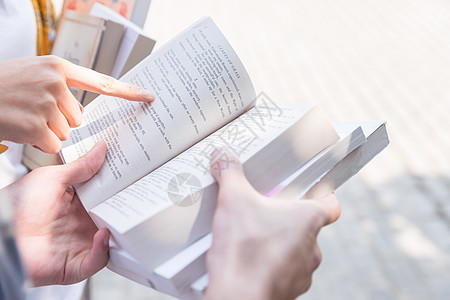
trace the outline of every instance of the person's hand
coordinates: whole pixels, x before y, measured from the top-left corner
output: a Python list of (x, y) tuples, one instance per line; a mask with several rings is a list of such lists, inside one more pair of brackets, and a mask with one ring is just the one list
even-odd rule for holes
[(266, 197), (255, 191), (246, 178), (238, 158), (225, 149), (219, 148), (212, 154), (211, 171), (219, 186), (218, 201), (212, 227), (213, 241), (207, 256), (207, 269), (209, 276), (209, 284), (205, 294), (205, 299), (292, 299), (308, 290), (311, 284), (312, 274), (321, 262), (321, 253), (316, 240), (318, 233), (322, 227), (336, 220), (340, 214), (340, 207), (334, 195), (330, 195), (322, 199), (298, 200), (288, 200)]
[(79, 126), (82, 120), (82, 107), (70, 92), (69, 87), (75, 87), (94, 92), (119, 97), (130, 100), (143, 101), (153, 101), (155, 96), (144, 89), (128, 83), (121, 82), (109, 76), (101, 74), (92, 70), (78, 66), (57, 56), (44, 56), (14, 59), (0, 62), (0, 140), (7, 140), (22, 144), (30, 144), (48, 153), (57, 153), (61, 147), (61, 141), (67, 140), (71, 128)]
[(104, 267), (108, 263), (109, 235), (108, 229), (98, 229), (88, 215), (74, 191), (72, 185), (83, 182), (91, 178), (99, 169), (103, 163), (106, 153), (106, 143), (100, 142), (92, 150), (78, 160), (66, 165), (45, 167), (36, 169), (18, 181), (5, 188), (1, 192), (2, 196), (10, 198), (12, 203), (16, 206), (14, 221), (16, 241), (26, 271), (36, 286), (55, 284), (70, 284), (78, 282), (91, 276)]

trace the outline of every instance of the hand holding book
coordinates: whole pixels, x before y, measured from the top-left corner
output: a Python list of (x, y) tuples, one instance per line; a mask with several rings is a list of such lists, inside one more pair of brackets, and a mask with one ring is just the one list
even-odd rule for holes
[[(210, 285), (206, 293), (206, 298), (257, 298), (291, 298), (308, 290), (313, 272), (322, 259), (315, 239), (321, 227), (336, 220), (339, 215), (339, 206), (334, 196), (314, 200), (296, 201), (277, 200), (266, 197), (254, 190), (246, 178), (238, 158), (227, 150), (217, 149), (215, 153), (225, 153), (231, 163), (225, 166), (221, 155), (212, 155), (211, 172), (219, 186), (218, 205), (214, 218), (213, 230), (214, 238), (208, 261), (208, 270), (210, 277)], [(70, 186), (90, 179), (99, 169), (105, 160), (106, 148), (105, 142), (100, 142), (83, 157), (67, 165), (38, 168), (20, 180), (0, 191), (1, 198), (11, 200), (15, 205), (15, 217), (16, 239), (24, 265), (34, 285), (59, 284), (71, 284), (89, 277), (105, 266), (108, 259), (108, 246), (109, 234), (106, 229), (97, 229)]]
[(103, 163), (106, 152), (106, 146), (104, 142), (98, 144), (82, 158), (69, 165), (39, 168), (0, 191), (0, 200), (5, 201), (10, 201), (15, 207), (14, 220), (15, 237), (22, 261), (27, 274), (35, 286), (54, 284), (72, 284), (83, 280), (91, 276), (104, 267), (108, 260), (108, 241), (110, 237), (108, 230), (104, 229), (98, 230), (88, 215), (74, 191), (72, 185), (88, 180), (95, 174)]
[[(325, 186), (328, 194), (353, 175), (388, 144), (386, 132), (380, 123), (366, 133), (357, 123), (338, 129), (317, 106), (307, 103), (276, 103), (256, 95), (248, 73), (229, 43), (211, 19), (203, 18), (143, 60), (120, 79), (154, 91), (158, 100), (150, 105), (146, 103), (141, 104), (100, 96), (86, 107), (81, 128), (72, 131), (60, 154), (65, 164), (75, 161), (100, 140), (105, 140), (108, 146), (106, 162), (92, 179), (75, 187), (81, 202), (99, 228), (107, 227), (112, 235), (108, 268), (130, 279), (176, 297), (197, 299), (201, 297), (208, 282), (205, 266), (206, 252), (211, 245), (211, 231), (219, 186), (209, 171), (209, 155), (214, 148), (226, 146), (239, 156), (249, 183), (261, 194), (273, 195), (288, 187), (289, 197), (280, 197), (286, 199), (300, 198), (315, 185)], [(366, 152), (361, 147), (372, 138), (374, 130), (384, 137), (374, 143), (379, 146), (375, 151), (370, 143)], [(301, 202), (310, 209), (318, 208), (308, 202)], [(349, 164), (338, 164), (348, 158)], [(261, 102), (254, 107), (256, 98)], [(356, 163), (354, 157), (362, 158)], [(364, 155), (353, 155), (356, 151)]]
[[(211, 232), (219, 186), (209, 171), (209, 156), (214, 148), (226, 146), (236, 153), (244, 168), (246, 177), (255, 190), (264, 195), (275, 195), (289, 184), (289, 199), (300, 198), (327, 174), (332, 174), (324, 182), (329, 193), (351, 176), (387, 145), (388, 137), (377, 142), (380, 146), (353, 166), (353, 158), (349, 159), (352, 168), (339, 167), (338, 181), (330, 171), (341, 161), (371, 139), (358, 124), (352, 124), (339, 130), (316, 105), (305, 103), (275, 103), (261, 94), (257, 98), (249, 76), (230, 44), (210, 18), (203, 18), (143, 60), (120, 79), (154, 91), (158, 100), (151, 104), (141, 104), (100, 96), (86, 107), (82, 127), (73, 131), (60, 153), (65, 163), (76, 160), (100, 140), (105, 140), (108, 146), (106, 162), (92, 179), (75, 187), (81, 202), (99, 228), (107, 227), (112, 235), (108, 268), (130, 279), (168, 294), (187, 299), (199, 299), (208, 283), (205, 265), (206, 252), (211, 245)], [(321, 210), (309, 201), (298, 204), (316, 212)]]
[[(227, 149), (216, 149), (225, 154), (213, 155), (211, 163), (211, 172), (219, 186), (217, 204), (212, 228), (213, 240), (207, 259), (207, 269), (209, 276), (209, 283), (204, 299), (292, 299), (309, 289), (313, 272), (318, 266), (321, 260), (321, 255), (316, 239), (320, 229), (324, 226), (337, 220), (340, 213), (340, 208), (336, 198), (332, 195), (319, 199), (296, 201), (266, 197), (256, 191), (247, 180), (238, 158)], [(227, 159), (221, 159), (224, 155)]]
[(120, 82), (113, 78), (76, 65), (55, 56), (38, 57), (14, 59), (1, 62), (0, 72), (1, 92), (0, 108), (2, 115), (0, 122), (0, 138), (18, 143), (33, 145), (48, 153), (57, 153), (61, 147), (61, 142), (69, 137), (70, 129), (81, 125), (83, 108), (70, 92), (69, 87), (76, 87), (99, 93), (118, 96), (125, 99), (140, 101), (153, 101), (155, 96), (141, 88), (129, 83)]

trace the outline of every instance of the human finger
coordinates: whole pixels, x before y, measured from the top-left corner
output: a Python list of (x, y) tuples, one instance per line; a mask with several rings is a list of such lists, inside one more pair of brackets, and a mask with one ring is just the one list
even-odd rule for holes
[(341, 209), (338, 201), (335, 195), (334, 194), (330, 194), (322, 198), (315, 199), (311, 200), (318, 205), (322, 210), (324, 212), (322, 220), (322, 226), (325, 226), (330, 224), (334, 222), (339, 218), (341, 213)]
[(92, 247), (89, 252), (82, 261), (80, 268), (81, 280), (89, 277), (93, 275), (106, 266), (109, 259), (108, 253), (109, 249), (109, 242), (110, 234), (106, 227), (98, 230), (96, 234), (94, 235)]
[(156, 98), (154, 95), (145, 89), (132, 84), (120, 81), (112, 77), (71, 63), (67, 61), (64, 61), (64, 70), (68, 87), (74, 87), (93, 92), (122, 98), (134, 101), (152, 101)]
[(80, 126), (82, 121), (82, 113), (83, 109), (81, 105), (78, 100), (74, 97), (70, 90), (66, 88), (62, 91), (62, 95), (57, 100), (57, 104), (59, 109), (66, 119), (69, 126), (72, 128)]
[(68, 186), (70, 186), (87, 181), (95, 175), (103, 164), (106, 154), (107, 149), (105, 141), (100, 141), (88, 152), (84, 155), (78, 159), (70, 163), (65, 165), (59, 166), (62, 170), (60, 174), (61, 178), (61, 182)]
[(211, 173), (220, 186), (224, 186), (232, 182), (236, 182), (238, 180), (242, 183), (248, 183), (244, 173), (243, 168), (240, 162), (238, 157), (227, 148), (225, 147), (215, 148), (211, 155), (210, 168)]
[(31, 145), (36, 148), (44, 152), (51, 154), (55, 154), (59, 152), (61, 148), (62, 144), (60, 139), (47, 125), (38, 136), (39, 136), (39, 140), (38, 138), (34, 144), (32, 141)]
[(238, 201), (241, 207), (244, 203), (244, 199), (250, 199), (248, 200), (257, 199), (259, 195), (254, 189), (248, 181), (244, 173), (244, 169), (237, 156), (231, 152), (228, 148), (218, 148), (213, 151), (211, 156), (210, 169), (211, 173), (217, 182), (218, 184), (218, 201), (219, 205), (224, 203), (225, 200), (229, 204), (234, 201)]
[(67, 120), (65, 116), (58, 110), (52, 114), (52, 115), (47, 124), (50, 130), (62, 141), (63, 141), (67, 140), (70, 134), (70, 128)]

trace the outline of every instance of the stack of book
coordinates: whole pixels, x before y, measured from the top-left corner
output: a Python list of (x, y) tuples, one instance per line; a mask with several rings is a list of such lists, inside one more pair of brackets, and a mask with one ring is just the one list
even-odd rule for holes
[(304, 197), (319, 197), (334, 191), (384, 149), (389, 143), (385, 123), (380, 121), (332, 123), (318, 106), (310, 103), (283, 103), (272, 101), (262, 93), (257, 95), (247, 72), (231, 46), (211, 19), (203, 18), (141, 61), (123, 76), (121, 80), (139, 85), (155, 93), (156, 99), (153, 103), (138, 103), (107, 96), (99, 96), (86, 107), (81, 128), (73, 130), (69, 139), (64, 142), (60, 155), (65, 163), (76, 160), (100, 140), (107, 141), (108, 151), (104, 165), (92, 179), (76, 187), (77, 194), (97, 226), (108, 228), (112, 234), (109, 269), (130, 279), (168, 294), (185, 299), (198, 299), (208, 282), (204, 258), (212, 242), (211, 229), (213, 215), (216, 205), (217, 185), (209, 171), (210, 154), (216, 147), (227, 146), (241, 159), (247, 177), (256, 190), (266, 195), (296, 199)]
[(95, 4), (100, 2), (118, 14), (138, 25), (139, 27), (143, 27), (146, 19), (148, 10), (149, 10), (150, 0), (64, 0), (61, 15), (62, 18), (64, 18), (65, 12), (72, 10), (78, 11), (84, 13), (89, 13)]
[[(99, 3), (94, 3), (89, 14), (73, 10), (67, 10), (59, 26), (52, 50), (52, 54), (66, 59), (78, 65), (92, 69), (104, 74), (110, 75), (116, 78), (120, 77), (128, 71), (137, 63), (150, 54), (155, 44), (155, 40), (149, 36), (137, 25), (122, 16), (110, 8)], [(84, 106), (90, 103), (98, 94), (83, 91), (78, 89), (71, 90), (76, 97)]]

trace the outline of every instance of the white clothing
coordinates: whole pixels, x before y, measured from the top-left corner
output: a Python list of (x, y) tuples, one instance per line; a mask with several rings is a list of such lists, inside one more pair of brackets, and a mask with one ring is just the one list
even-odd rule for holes
[[(0, 60), (4, 60), (22, 57), (36, 56), (37, 51), (36, 30), (36, 22), (34, 9), (31, 0), (0, 0)], [(4, 153), (0, 155), (0, 189), (18, 179), (27, 173), (27, 169), (21, 162), (23, 146), (11, 142), (2, 142), (10, 148)]]
[(34, 9), (31, 0), (0, 0), (0, 60), (4, 60), (21, 57), (35, 56), (37, 52), (36, 32), (36, 22)]

